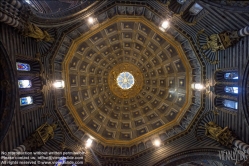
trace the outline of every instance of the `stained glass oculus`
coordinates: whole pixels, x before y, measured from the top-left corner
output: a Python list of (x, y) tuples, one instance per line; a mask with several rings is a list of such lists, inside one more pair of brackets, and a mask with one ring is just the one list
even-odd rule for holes
[(133, 75), (131, 73), (127, 72), (123, 72), (119, 74), (117, 78), (117, 83), (120, 88), (125, 89), (129, 89), (133, 86), (135, 81)]

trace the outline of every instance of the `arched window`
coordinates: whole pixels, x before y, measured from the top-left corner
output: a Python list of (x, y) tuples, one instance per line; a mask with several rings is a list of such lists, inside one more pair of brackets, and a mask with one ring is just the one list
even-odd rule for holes
[(30, 65), (26, 63), (16, 62), (16, 64), (17, 70), (22, 71), (30, 71)]
[(237, 82), (239, 78), (238, 72), (236, 71), (223, 71), (219, 70), (215, 72), (215, 80), (218, 82)]
[(17, 73), (20, 75), (26, 74), (24, 73), (27, 71), (29, 71), (30, 74), (38, 73), (42, 73), (43, 71), (42, 64), (40, 60), (32, 58), (25, 56), (18, 55), (17, 57), (16, 55), (16, 67), (18, 71), (21, 71)]
[(21, 88), (31, 88), (32, 84), (30, 80), (18, 80), (18, 87)]
[(183, 13), (181, 17), (182, 19), (188, 23), (196, 23), (196, 20), (199, 14), (203, 9), (203, 7), (197, 3), (195, 3), (193, 2)]
[(43, 93), (37, 93), (33, 94), (24, 94), (20, 96), (20, 111), (25, 112), (27, 112), (35, 110), (44, 106), (44, 97)]
[(185, 0), (177, 0), (178, 3), (182, 5), (187, 1)]
[(234, 86), (225, 86), (224, 90), (226, 93), (237, 94), (238, 94), (238, 87)]
[(31, 96), (27, 96), (25, 97), (21, 97), (20, 100), (20, 106), (23, 106), (33, 104), (33, 98)]
[(219, 84), (215, 84), (214, 89), (215, 89), (214, 93), (215, 91), (215, 94), (222, 95), (230, 95), (234, 96), (238, 94), (238, 88), (239, 90), (238, 86), (234, 85), (229, 85)]
[(228, 72), (224, 74), (224, 78), (228, 80), (237, 80), (238, 78), (238, 72)]
[(224, 107), (226, 108), (233, 109), (237, 110), (238, 108), (238, 102), (233, 100), (221, 98), (219, 97), (215, 97), (214, 102), (215, 106), (220, 108)]
[(238, 102), (236, 101), (224, 99), (222, 103), (223, 103), (224, 107), (230, 108), (233, 109), (238, 109)]
[(217, 70), (215, 73), (215, 79), (216, 83), (214, 87), (214, 91), (216, 95), (220, 95), (216, 97), (215, 98), (214, 103), (216, 107), (223, 108), (224, 108), (233, 112), (233, 110), (238, 110), (238, 103), (236, 100), (237, 97), (239, 92), (238, 80), (239, 78), (238, 71), (229, 69), (230, 70)]
[(189, 10), (190, 14), (193, 15), (198, 15), (201, 11), (202, 9), (203, 11), (203, 7), (198, 4), (199, 3), (194, 3), (193, 5)]
[(181, 11), (181, 9), (185, 1), (183, 0), (171, 0), (168, 6), (169, 9), (173, 12), (177, 14), (179, 14)]

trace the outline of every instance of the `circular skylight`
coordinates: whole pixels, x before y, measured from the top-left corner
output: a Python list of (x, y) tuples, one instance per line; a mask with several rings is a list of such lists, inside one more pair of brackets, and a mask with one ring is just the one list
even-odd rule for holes
[(123, 72), (119, 74), (117, 78), (117, 83), (120, 88), (125, 89), (130, 89), (134, 84), (134, 78), (132, 74), (128, 72)]

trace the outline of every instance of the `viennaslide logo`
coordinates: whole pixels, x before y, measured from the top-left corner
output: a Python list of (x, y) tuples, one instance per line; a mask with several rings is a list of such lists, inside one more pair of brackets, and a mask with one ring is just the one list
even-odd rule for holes
[(245, 161), (249, 158), (249, 154), (248, 154), (245, 152), (241, 150), (240, 150), (236, 147), (237, 148), (233, 148), (233, 150), (225, 150), (219, 151), (219, 156), (220, 160), (227, 161), (227, 160), (234, 161), (235, 161), (235, 164), (237, 164), (241, 163)]

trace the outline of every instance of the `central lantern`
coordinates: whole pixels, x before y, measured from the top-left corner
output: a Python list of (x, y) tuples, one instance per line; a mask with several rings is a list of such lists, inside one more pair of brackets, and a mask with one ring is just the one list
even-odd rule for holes
[(117, 78), (117, 83), (120, 88), (125, 89), (130, 89), (134, 84), (134, 78), (132, 74), (128, 72), (123, 72), (119, 74)]
[(108, 81), (109, 86), (112, 92), (119, 97), (124, 98), (128, 98), (133, 97), (139, 93), (142, 88), (143, 84), (143, 76), (139, 68), (136, 66), (130, 63), (122, 63), (113, 67), (113, 69), (109, 72)]

